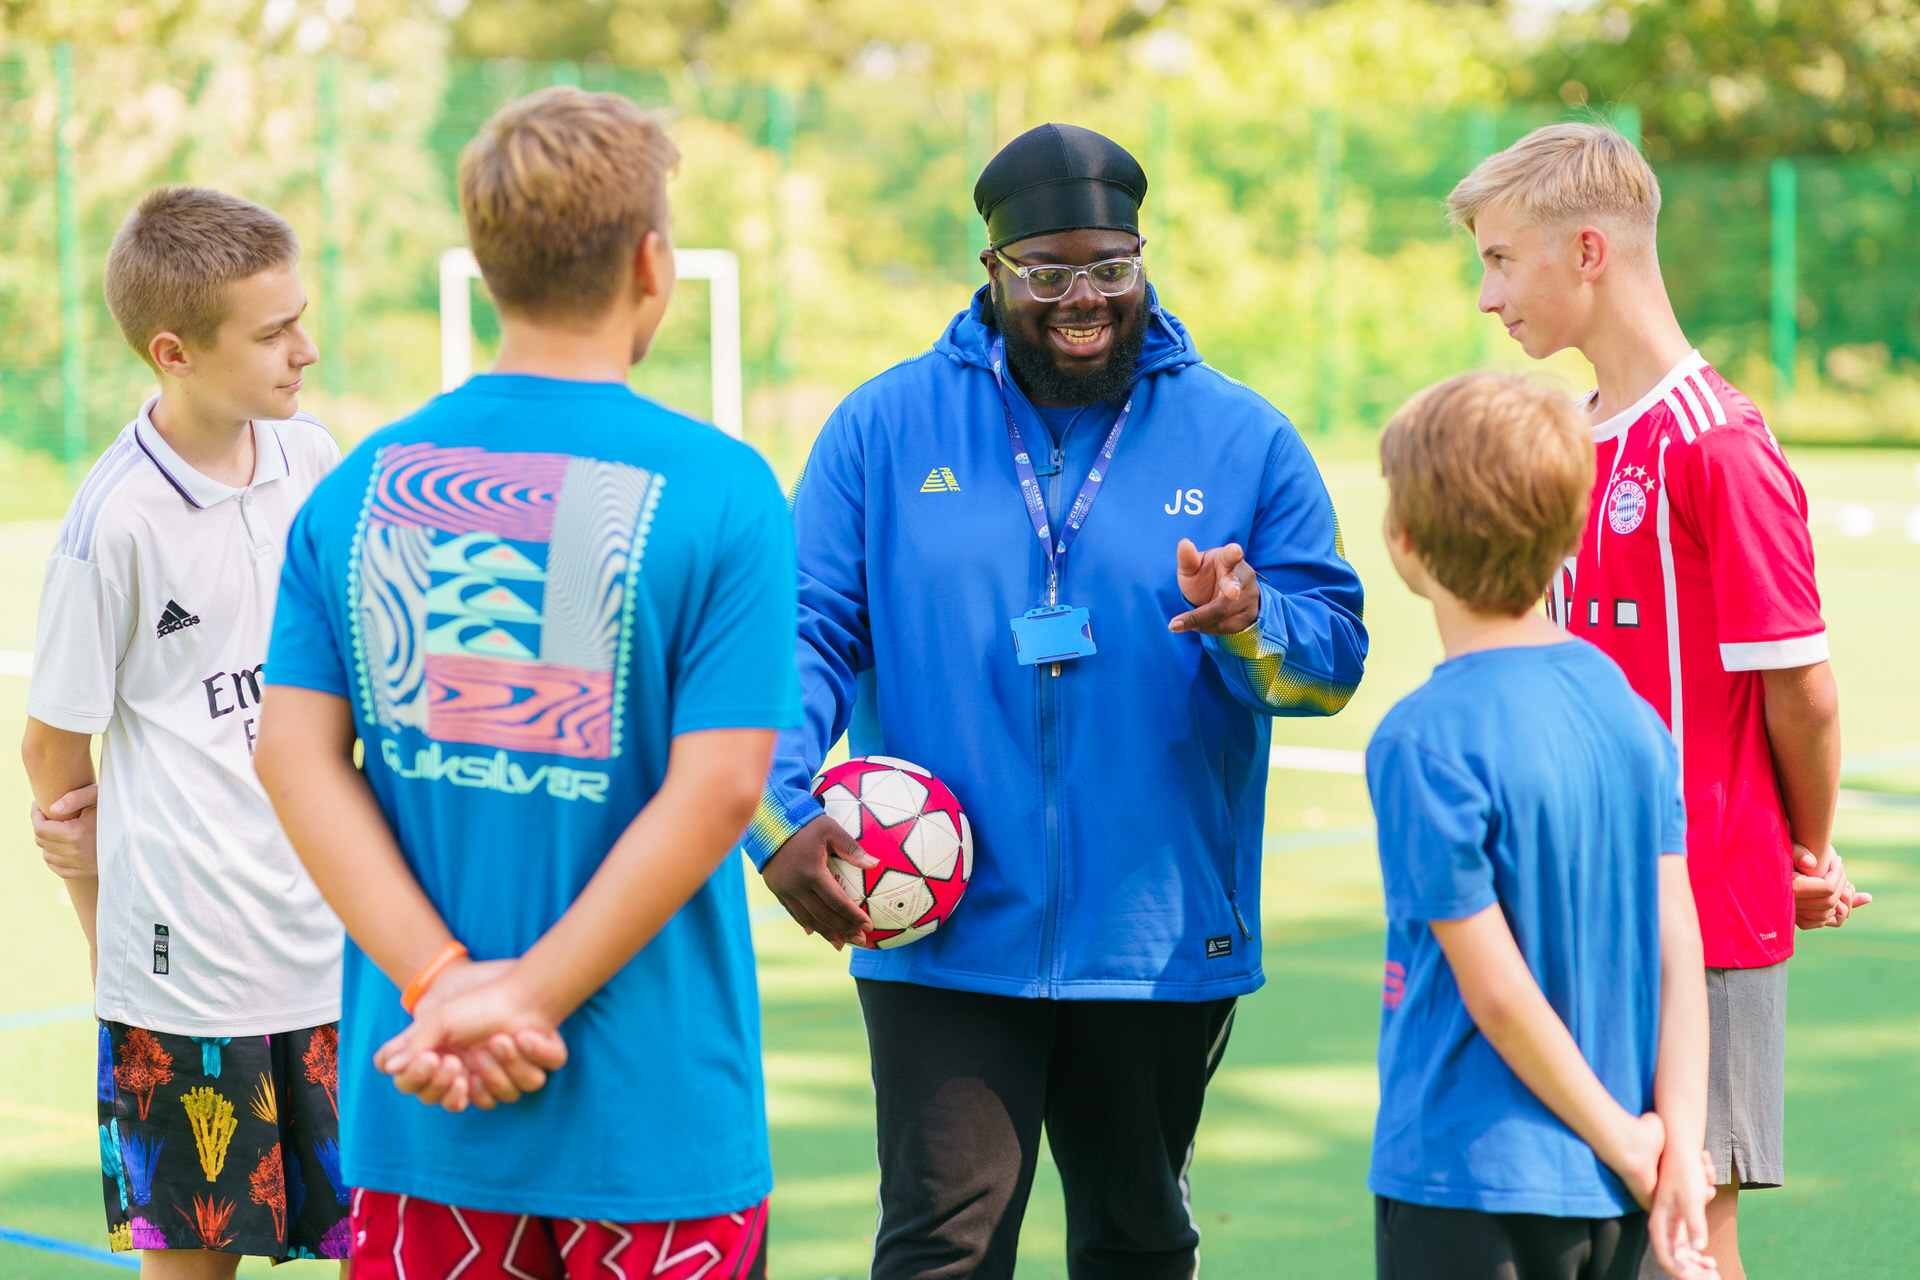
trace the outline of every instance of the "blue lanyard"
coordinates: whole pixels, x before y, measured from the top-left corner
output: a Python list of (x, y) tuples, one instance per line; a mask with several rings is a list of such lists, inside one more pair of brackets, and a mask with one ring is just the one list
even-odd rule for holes
[(1037, 477), (1006, 394), (1004, 376), (1004, 341), (996, 334), (990, 350), (990, 364), (999, 389), (1015, 465), (1028, 515), (1049, 562), (1049, 606), (1057, 605), (1059, 581), (1066, 552), (1080, 532), (1111, 463), (1132, 406), (1131, 394), (1117, 417), (1068, 512), (1057, 542), (1051, 529)]

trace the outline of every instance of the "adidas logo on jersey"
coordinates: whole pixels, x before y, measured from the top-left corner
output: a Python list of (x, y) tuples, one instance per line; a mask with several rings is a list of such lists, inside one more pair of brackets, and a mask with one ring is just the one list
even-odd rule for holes
[(951, 470), (943, 466), (932, 469), (920, 489), (920, 493), (945, 492), (957, 492), (961, 490)]
[(199, 624), (202, 620), (196, 615), (190, 615), (175, 601), (170, 598), (156, 627), (156, 638), (163, 638), (184, 628)]

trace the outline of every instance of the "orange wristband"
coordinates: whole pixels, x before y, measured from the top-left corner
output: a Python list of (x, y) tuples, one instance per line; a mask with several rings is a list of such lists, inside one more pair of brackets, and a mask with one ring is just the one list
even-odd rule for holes
[(449, 942), (426, 963), (402, 991), (400, 999), (404, 1010), (410, 1015), (431, 983), (452, 963), (468, 955), (468, 948), (456, 940)]

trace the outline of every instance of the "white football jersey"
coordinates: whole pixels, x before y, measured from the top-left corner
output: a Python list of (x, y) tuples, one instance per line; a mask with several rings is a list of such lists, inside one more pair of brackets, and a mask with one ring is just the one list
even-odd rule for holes
[(251, 485), (232, 489), (187, 466), (152, 425), (153, 398), (96, 462), (70, 508), (47, 563), (27, 712), (48, 725), (76, 733), (104, 734), (98, 817), (98, 1017), (158, 1031), (201, 1036), (269, 1035), (337, 1020), (343, 930), (288, 843), (252, 766), (264, 669), (287, 529), (303, 501), (341, 456), (332, 436), (312, 417), (254, 422), (255, 467)]

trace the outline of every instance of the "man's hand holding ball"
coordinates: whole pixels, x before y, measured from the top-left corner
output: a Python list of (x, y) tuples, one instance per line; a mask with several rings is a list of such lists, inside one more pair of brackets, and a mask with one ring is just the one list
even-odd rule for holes
[(762, 873), (768, 887), (794, 920), (810, 933), (818, 933), (838, 950), (847, 944), (862, 945), (870, 921), (860, 907), (853, 902), (827, 865), (830, 855), (865, 869), (878, 865), (878, 861), (864, 851), (839, 823), (824, 815), (808, 823), (785, 842), (766, 863)]

